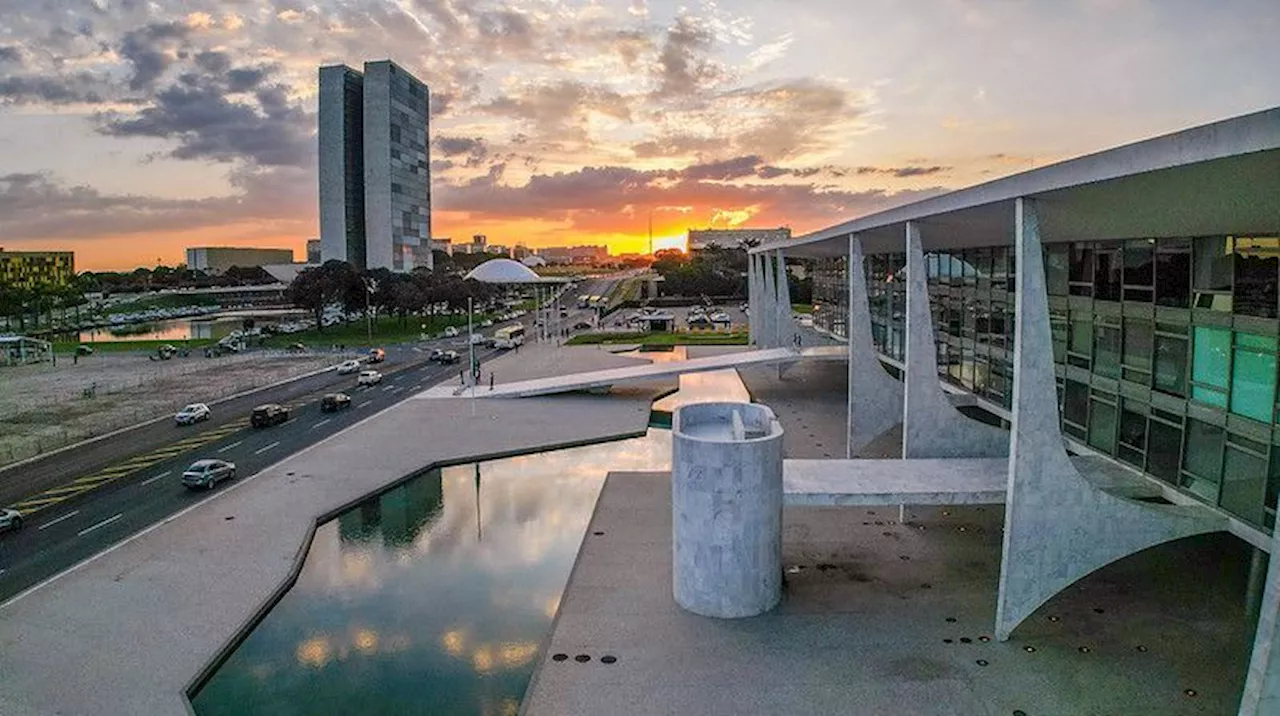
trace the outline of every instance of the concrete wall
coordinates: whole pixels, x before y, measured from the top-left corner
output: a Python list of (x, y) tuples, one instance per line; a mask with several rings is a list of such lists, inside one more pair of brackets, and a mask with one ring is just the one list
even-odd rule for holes
[(365, 72), (363, 117), (365, 204), (366, 264), (368, 268), (394, 269), (393, 259), (390, 126), (391, 122), (390, 63), (366, 63)]
[(318, 158), (320, 235), (322, 260), (350, 260), (348, 253), (346, 223), (346, 165), (344, 153), (345, 142), (360, 139), (345, 137), (345, 78), (350, 69), (344, 66), (328, 66), (319, 69)]

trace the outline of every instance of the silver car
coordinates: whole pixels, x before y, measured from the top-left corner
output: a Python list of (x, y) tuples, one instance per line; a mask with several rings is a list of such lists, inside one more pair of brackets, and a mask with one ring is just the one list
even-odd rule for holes
[(234, 479), (236, 475), (236, 465), (230, 462), (214, 459), (203, 459), (192, 463), (182, 475), (182, 484), (189, 489), (211, 489), (220, 481), (226, 479)]
[(23, 524), (23, 519), (21, 513), (12, 509), (4, 508), (0, 510), (0, 532), (20, 530)]

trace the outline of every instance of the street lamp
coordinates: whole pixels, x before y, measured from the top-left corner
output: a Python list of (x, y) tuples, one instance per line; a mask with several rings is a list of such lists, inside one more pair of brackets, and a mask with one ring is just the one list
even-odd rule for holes
[(366, 277), (363, 279), (366, 291), (366, 318), (368, 338), (368, 342), (372, 345), (372, 327), (371, 302), (371, 295), (376, 291), (377, 283), (374, 279)]

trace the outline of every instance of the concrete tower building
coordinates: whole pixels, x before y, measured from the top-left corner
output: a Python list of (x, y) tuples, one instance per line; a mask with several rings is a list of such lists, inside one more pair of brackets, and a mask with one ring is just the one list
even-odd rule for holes
[(389, 60), (365, 63), (363, 74), (343, 65), (320, 68), (320, 163), (319, 182), (322, 260), (344, 260), (363, 268), (383, 268), (407, 272), (418, 266), (431, 267), (430, 236), (430, 176), (428, 142), (429, 91), (426, 85)]

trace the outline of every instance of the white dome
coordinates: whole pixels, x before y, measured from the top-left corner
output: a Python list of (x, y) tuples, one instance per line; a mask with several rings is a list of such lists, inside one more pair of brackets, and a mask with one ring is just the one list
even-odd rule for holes
[(521, 259), (521, 263), (528, 267), (544, 266), (547, 265), (547, 261), (540, 256), (530, 255)]
[(466, 275), (466, 279), (473, 279), (481, 282), (501, 284), (508, 283), (537, 283), (543, 281), (538, 275), (522, 263), (511, 259), (493, 259), (479, 265)]

